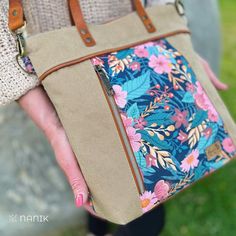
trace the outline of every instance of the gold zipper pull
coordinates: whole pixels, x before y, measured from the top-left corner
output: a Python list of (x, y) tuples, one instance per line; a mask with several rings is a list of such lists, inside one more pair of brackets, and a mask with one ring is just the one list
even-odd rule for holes
[(108, 95), (110, 96), (114, 96), (115, 92), (112, 87), (111, 82), (110, 84), (109, 78), (106, 72), (101, 66), (97, 65), (96, 64), (95, 69), (104, 86)]

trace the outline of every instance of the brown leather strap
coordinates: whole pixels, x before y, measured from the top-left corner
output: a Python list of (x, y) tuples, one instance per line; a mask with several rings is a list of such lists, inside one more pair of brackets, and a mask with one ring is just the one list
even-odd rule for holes
[[(80, 35), (86, 46), (91, 47), (89, 46), (94, 46), (96, 43), (88, 28), (83, 16), (79, 1), (80, 0), (68, 0), (68, 3), (71, 15)], [(9, 0), (9, 28), (13, 31), (23, 26), (24, 24), (23, 13), (23, 9), (22, 5), (21, 0)], [(147, 30), (147, 31), (151, 33), (156, 31), (156, 29), (148, 15), (140, 0), (132, 0), (135, 9), (140, 18)]]
[(135, 9), (143, 23), (149, 33), (152, 33), (156, 31), (156, 29), (148, 15), (145, 9), (140, 1), (141, 0), (133, 0), (133, 2)]
[[(80, 7), (79, 0), (68, 0), (70, 11), (74, 22), (86, 46), (94, 46), (96, 43), (94, 39), (89, 31), (86, 23), (84, 20), (82, 12)], [(151, 19), (150, 19), (145, 10), (145, 9), (140, 1), (141, 0), (132, 0), (134, 7), (143, 23), (149, 33), (155, 32), (157, 30), (156, 29), (152, 23)]]
[(23, 9), (21, 0), (9, 0), (9, 14), (8, 25), (10, 30), (13, 31), (14, 31), (20, 28), (24, 25), (24, 20)]
[(90, 32), (84, 19), (80, 5), (78, 0), (68, 0), (69, 7), (71, 14), (73, 20), (77, 28), (80, 35), (86, 46), (91, 47), (89, 46), (94, 46), (96, 43)]

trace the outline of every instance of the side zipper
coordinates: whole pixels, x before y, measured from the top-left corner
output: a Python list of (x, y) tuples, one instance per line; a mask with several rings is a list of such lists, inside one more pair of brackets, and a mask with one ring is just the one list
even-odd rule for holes
[(134, 178), (139, 192), (141, 195), (145, 190), (143, 180), (137, 163), (131, 146), (125, 129), (117, 106), (114, 98), (115, 92), (113, 89), (108, 76), (106, 72), (101, 66), (97, 65), (93, 67), (95, 68), (95, 72), (96, 71), (99, 78), (104, 89), (106, 94), (105, 95), (112, 111), (113, 115), (116, 120), (116, 124), (119, 129), (122, 140), (125, 147), (128, 158), (128, 159), (132, 172)]

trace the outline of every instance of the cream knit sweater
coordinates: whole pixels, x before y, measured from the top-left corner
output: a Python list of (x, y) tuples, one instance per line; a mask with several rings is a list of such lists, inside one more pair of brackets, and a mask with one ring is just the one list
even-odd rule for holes
[[(38, 85), (39, 83), (37, 76), (27, 74), (20, 69), (15, 59), (17, 52), (15, 40), (8, 29), (8, 0), (0, 0), (0, 105), (4, 105), (16, 100), (28, 91)], [(28, 27), (28, 36), (51, 30), (58, 29), (63, 27), (70, 26), (70, 19), (68, 11), (67, 0), (58, 0), (54, 1), (44, 0), (23, 0), (23, 5)], [(131, 0), (80, 0), (83, 13), (85, 19), (88, 23), (101, 24), (103, 23), (125, 15), (132, 11)], [(148, 5), (155, 4), (164, 4), (167, 2), (174, 2), (174, 0), (148, 0), (144, 2)]]

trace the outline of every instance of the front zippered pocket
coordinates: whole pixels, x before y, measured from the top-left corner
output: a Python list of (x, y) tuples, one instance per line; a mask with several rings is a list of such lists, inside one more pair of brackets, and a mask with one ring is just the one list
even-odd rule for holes
[[(228, 133), (222, 120), (199, 81), (196, 73), (184, 56), (165, 39), (162, 39), (122, 50), (110, 53), (91, 59), (102, 82), (107, 99), (113, 113), (125, 147), (129, 150), (129, 159), (135, 159), (131, 166), (136, 170), (133, 174), (135, 178), (140, 177), (144, 185), (144, 191), (139, 191), (142, 208), (144, 212), (148, 211), (214, 170), (218, 169), (231, 159), (236, 153), (236, 149), (231, 138)], [(139, 186), (141, 182), (136, 180)]]
[(128, 161), (136, 184), (139, 194), (142, 194), (144, 191), (144, 185), (140, 171), (137, 163), (136, 162), (134, 154), (128, 139), (126, 131), (121, 118), (120, 115), (119, 111), (114, 99), (115, 92), (112, 87), (112, 86), (109, 81), (109, 78), (106, 72), (101, 66), (98, 65), (94, 66), (94, 67), (103, 88), (104, 93), (111, 109), (117, 127), (126, 153), (127, 155)]

